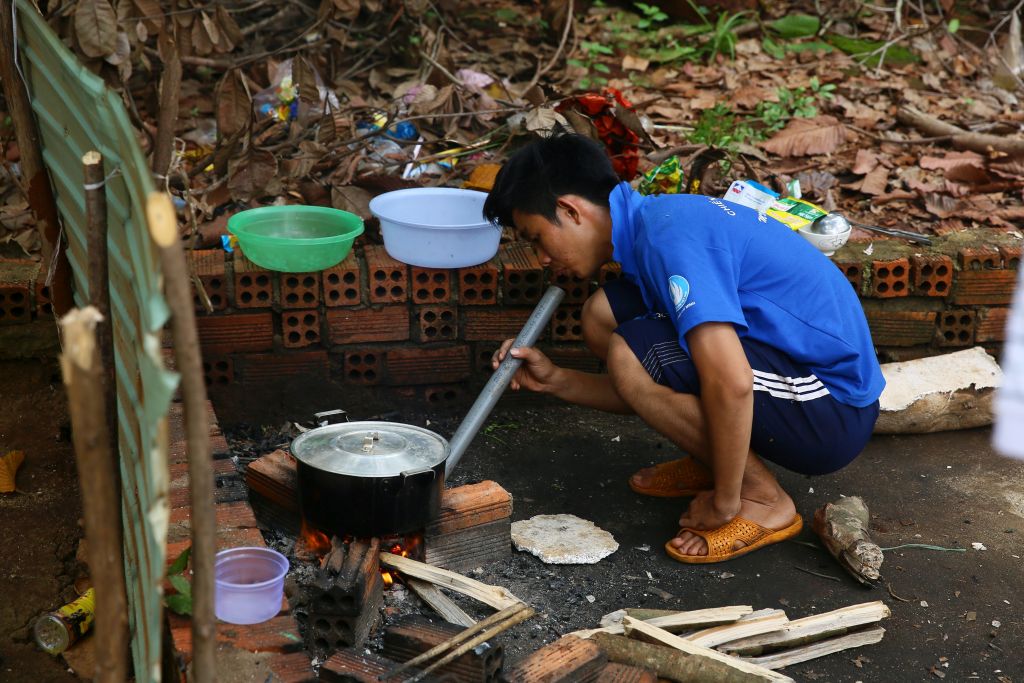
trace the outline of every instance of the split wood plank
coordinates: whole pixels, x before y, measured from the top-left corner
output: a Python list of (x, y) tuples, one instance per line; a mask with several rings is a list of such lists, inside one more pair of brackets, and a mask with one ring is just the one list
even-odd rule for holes
[(411, 577), (405, 577), (406, 583), (416, 594), (442, 617), (446, 622), (468, 627), (475, 625), (476, 621), (465, 612), (436, 586), (426, 581)]
[(881, 641), (886, 630), (880, 626), (874, 626), (864, 630), (846, 634), (795, 648), (759, 657), (749, 658), (743, 658), (742, 661), (773, 670), (821, 657), (844, 650), (877, 643)]
[[(746, 605), (738, 605), (679, 612), (674, 612), (643, 621), (650, 625), (670, 632), (670, 633), (694, 628), (733, 623), (753, 612), (753, 607)], [(623, 620), (630, 617), (626, 614), (621, 614), (614, 612), (606, 616), (611, 622), (608, 626), (592, 629), (578, 631), (571, 634), (583, 638), (588, 638), (598, 633), (605, 633), (615, 635), (620, 635), (624, 633)]]
[(684, 638), (688, 641), (706, 647), (712, 648), (739, 639), (785, 629), (790, 620), (783, 610), (767, 609), (747, 615), (734, 623), (701, 630)]
[(698, 661), (701, 670), (706, 678), (694, 678), (694, 680), (711, 680), (723, 683), (743, 682), (776, 683), (780, 681), (793, 681), (790, 677), (775, 672), (769, 669), (691, 642), (648, 623), (626, 616), (622, 622), (627, 636), (633, 638), (667, 646), (681, 652)]
[(734, 655), (755, 656), (760, 655), (770, 648), (789, 648), (845, 633), (851, 629), (869, 623), (873, 623), (890, 616), (890, 609), (881, 600), (843, 607), (843, 608), (790, 621), (785, 629), (745, 638), (724, 644), (720, 649)]
[(447, 588), (478, 600), (498, 610), (524, 602), (503, 587), (488, 585), (457, 573), (393, 554), (389, 553), (380, 553), (380, 564), (397, 570), (403, 574), (424, 580), (438, 586)]

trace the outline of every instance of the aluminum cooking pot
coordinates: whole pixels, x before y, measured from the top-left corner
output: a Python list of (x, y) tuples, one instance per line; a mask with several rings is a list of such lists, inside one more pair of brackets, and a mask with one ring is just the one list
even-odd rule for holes
[(351, 535), (359, 537), (409, 533), (423, 528), (438, 515), (445, 478), (445, 463), (450, 452), (448, 442), (436, 433), (420, 427), (400, 423), (365, 421), (324, 426), (306, 432), (293, 441), (291, 451), (298, 463), (297, 472), (301, 511), (305, 520), (327, 535)]

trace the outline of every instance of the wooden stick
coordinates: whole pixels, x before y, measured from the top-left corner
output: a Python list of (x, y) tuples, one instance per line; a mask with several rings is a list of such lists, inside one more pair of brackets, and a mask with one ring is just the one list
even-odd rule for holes
[(424, 652), (392, 668), (383, 678), (388, 678), (396, 676), (460, 645), (483, 631), (503, 622), (522, 611), (530, 609), (525, 603), (519, 603), (502, 610), (471, 626)]
[[(164, 67), (159, 89), (159, 104), (157, 128), (152, 160), (152, 170), (159, 180), (165, 181), (172, 159), (176, 126), (179, 107), (179, 97), (182, 74), (182, 67), (176, 42), (170, 30), (164, 30), (160, 36), (160, 52)], [(165, 187), (166, 183), (161, 181), (160, 186)]]
[(104, 411), (104, 370), (100, 361), (96, 329), (102, 318), (94, 307), (71, 311), (61, 319), (64, 351), (61, 356), (61, 367), (68, 395), (75, 454), (81, 487), (90, 574), (95, 589), (97, 653), (93, 679), (101, 683), (120, 683), (127, 678), (128, 620), (124, 567), (122, 554), (121, 497), (114, 494), (114, 459), (111, 454), (107, 420)]
[(528, 607), (512, 614), (507, 618), (486, 630), (460, 646), (407, 680), (406, 683), (416, 683), (437, 669), (455, 660), (479, 645), (508, 629), (532, 617), (535, 613), (533, 609)]
[(146, 213), (149, 230), (160, 254), (167, 303), (171, 311), (171, 320), (177, 368), (181, 375), (187, 444), (191, 501), (191, 560), (193, 572), (192, 604), (193, 680), (197, 683), (213, 683), (216, 675), (216, 648), (214, 602), (214, 566), (216, 547), (216, 533), (214, 484), (206, 403), (207, 399), (186, 260), (180, 241), (173, 207), (167, 194), (154, 192), (147, 198)]
[(91, 305), (96, 308), (102, 318), (97, 327), (97, 339), (104, 384), (104, 401), (111, 455), (113, 459), (115, 480), (113, 489), (119, 498), (122, 494), (118, 437), (118, 429), (112, 323), (110, 311), (109, 276), (107, 243), (108, 221), (103, 156), (93, 149), (82, 156), (86, 206), (88, 263), (88, 288)]
[(522, 601), (505, 588), (486, 584), (451, 571), (435, 567), (414, 560), (389, 553), (380, 553), (380, 564), (393, 568), (405, 575), (412, 576), (466, 595), (486, 604), (498, 610), (504, 609)]
[[(738, 670), (716, 659), (708, 659), (679, 651), (670, 647), (630, 639), (625, 636), (599, 633), (594, 636), (594, 640), (608, 655), (610, 661), (629, 665), (654, 671), (658, 677), (682, 683), (762, 683), (779, 680), (766, 675), (750, 674)], [(692, 648), (716, 652), (688, 644)], [(778, 675), (766, 669), (762, 669), (773, 676)], [(742, 664), (742, 660), (734, 659)]]
[(791, 621), (785, 629), (745, 638), (727, 643), (721, 649), (731, 654), (750, 656), (760, 655), (769, 649), (788, 648), (844, 633), (855, 627), (878, 621), (891, 615), (889, 609), (882, 601), (874, 601), (845, 607), (825, 613), (814, 615)]
[(1024, 139), (968, 131), (953, 125), (942, 121), (908, 106), (902, 106), (897, 112), (897, 118), (903, 123), (914, 127), (932, 136), (949, 136), (955, 147), (976, 151), (982, 153), (987, 153), (993, 150), (1004, 152), (1010, 155), (1019, 155), (1024, 154)]
[(827, 503), (816, 511), (812, 526), (827, 549), (852, 576), (862, 583), (870, 585), (879, 579), (881, 566), (884, 560), (883, 554), (878, 545), (873, 542), (869, 529), (869, 512), (864, 500), (857, 496), (844, 497), (834, 503)]
[(20, 153), (21, 177), (27, 181), (27, 200), (37, 220), (36, 227), (42, 246), (43, 263), (47, 270), (46, 281), (49, 287), (53, 310), (58, 317), (74, 308), (71, 286), (71, 271), (65, 252), (61, 249), (59, 215), (50, 180), (43, 159), (37, 130), (28, 93), (23, 80), (14, 63), (14, 56), (17, 49), (13, 22), (12, 3), (6, 1), (0, 11), (0, 63), (0, 83), (14, 127)]
[[(659, 616), (643, 621), (652, 626), (671, 632), (686, 630), (694, 627), (709, 626), (727, 623), (732, 623), (753, 612), (753, 607), (744, 605), (739, 605), (680, 612), (673, 612), (663, 616)], [(598, 633), (605, 633), (615, 635), (624, 634), (623, 622), (625, 616), (617, 622), (601, 628), (577, 631), (571, 634), (584, 639), (589, 638)]]
[(404, 581), (417, 595), (440, 615), (447, 622), (468, 627), (473, 625), (477, 622), (465, 612), (433, 584), (413, 577), (404, 577)]
[(753, 613), (742, 618), (733, 624), (720, 626), (699, 631), (686, 637), (687, 641), (710, 648), (738, 639), (762, 634), (779, 630), (786, 627), (789, 621), (784, 611), (769, 609)]
[(627, 636), (633, 638), (668, 646), (684, 653), (694, 659), (698, 660), (706, 678), (694, 678), (694, 680), (718, 681), (722, 683), (731, 683), (735, 681), (756, 681), (765, 683), (783, 681), (793, 681), (788, 677), (777, 673), (768, 669), (690, 642), (680, 637), (641, 621), (626, 617), (623, 621)]
[(744, 658), (743, 661), (774, 670), (838, 652), (844, 650), (880, 642), (884, 636), (885, 630), (882, 626), (874, 626), (865, 630), (854, 632), (796, 648), (754, 658)]

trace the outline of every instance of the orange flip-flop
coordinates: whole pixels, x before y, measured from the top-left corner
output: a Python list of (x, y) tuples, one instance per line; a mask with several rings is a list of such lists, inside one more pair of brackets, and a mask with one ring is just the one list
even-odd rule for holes
[[(671, 545), (671, 541), (666, 542), (665, 547), (666, 551), (671, 558), (685, 564), (700, 564), (721, 562), (737, 558), (765, 546), (787, 540), (798, 535), (803, 525), (802, 517), (798, 513), (789, 526), (779, 530), (772, 530), (744, 518), (737, 517), (721, 527), (713, 530), (701, 530), (690, 528), (681, 529), (680, 533), (688, 531), (703, 538), (708, 546), (708, 555), (684, 555)], [(742, 547), (734, 550), (733, 545), (738, 540), (747, 544)]]
[(644, 469), (653, 471), (652, 484), (645, 487), (636, 485), (631, 477), (628, 484), (633, 491), (641, 494), (656, 497), (682, 497), (693, 496), (700, 492), (713, 489), (713, 480), (709, 469), (691, 456), (684, 457)]

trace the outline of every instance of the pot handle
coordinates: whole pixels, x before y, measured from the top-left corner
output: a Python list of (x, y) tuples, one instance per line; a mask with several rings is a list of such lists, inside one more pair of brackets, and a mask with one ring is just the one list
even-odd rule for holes
[(419, 470), (411, 471), (405, 471), (400, 474), (404, 483), (406, 479), (415, 479), (426, 475), (430, 475), (430, 481), (437, 479), (437, 473), (432, 467)]

